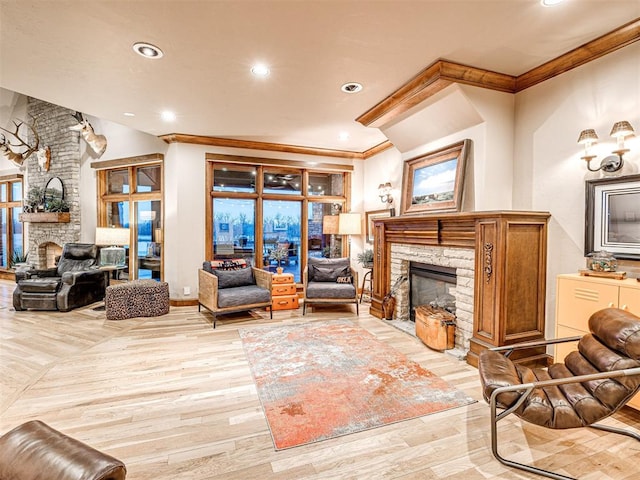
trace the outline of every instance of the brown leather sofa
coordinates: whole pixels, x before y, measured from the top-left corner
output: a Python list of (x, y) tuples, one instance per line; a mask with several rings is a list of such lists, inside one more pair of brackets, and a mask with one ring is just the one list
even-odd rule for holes
[(63, 248), (61, 256), (56, 267), (45, 269), (33, 269), (16, 272), (16, 278), (17, 286), (13, 293), (13, 304), (16, 311), (29, 309), (66, 311), (100, 301), (104, 299), (106, 286), (106, 273), (98, 269), (99, 250), (95, 244), (73, 243), (66, 243)]
[(35, 420), (22, 424), (0, 437), (0, 480), (39, 480), (43, 479), (68, 480), (125, 480), (126, 468), (124, 463), (54, 429), (40, 421)]
[[(491, 432), (492, 454), (503, 464), (526, 471), (557, 479), (568, 479), (572, 478), (528, 465), (521, 464), (501, 457), (498, 452), (497, 422), (512, 413), (527, 422), (547, 428), (560, 429), (588, 427), (629, 436), (640, 441), (640, 433), (595, 423), (614, 413), (627, 403), (640, 389), (640, 318), (625, 310), (609, 308), (594, 313), (589, 320), (590, 333), (581, 337), (575, 337), (500, 347), (482, 352), (479, 357), (479, 373), (485, 400), (489, 403), (491, 411)], [(547, 368), (530, 368), (512, 362), (507, 356), (514, 350), (539, 345), (546, 345), (578, 340), (578, 350), (572, 352), (564, 359), (564, 363), (556, 363)], [(504, 410), (498, 414), (497, 409)]]

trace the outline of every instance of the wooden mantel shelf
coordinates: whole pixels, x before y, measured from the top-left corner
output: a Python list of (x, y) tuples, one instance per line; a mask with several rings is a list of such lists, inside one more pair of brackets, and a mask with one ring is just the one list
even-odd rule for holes
[(42, 223), (70, 223), (70, 212), (34, 212), (32, 213), (23, 213), (19, 215), (19, 222)]

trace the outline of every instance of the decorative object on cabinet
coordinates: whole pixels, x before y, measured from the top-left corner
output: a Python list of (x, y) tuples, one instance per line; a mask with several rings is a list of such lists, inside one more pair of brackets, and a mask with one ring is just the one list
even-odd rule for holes
[(403, 189), (401, 209), (401, 215), (437, 211), (459, 211), (461, 206), (464, 182), (465, 167), (471, 148), (471, 140), (465, 139), (463, 141), (406, 161), (404, 162), (403, 175)]
[(296, 286), (293, 274), (274, 274), (272, 280), (272, 306), (273, 310), (282, 310), (297, 309), (299, 306), (299, 299), (296, 290)]
[[(588, 318), (589, 334), (564, 340), (571, 341), (579, 340), (579, 350), (574, 350), (564, 359), (564, 363), (555, 363), (547, 369), (531, 369), (521, 365), (516, 366), (507, 356), (523, 344), (518, 344), (482, 351), (479, 360), (479, 373), (484, 398), (490, 406), (491, 432), (491, 447), (493, 456), (504, 465), (551, 478), (573, 480), (574, 478), (504, 458), (498, 452), (497, 423), (512, 413), (524, 421), (546, 428), (561, 430), (572, 428), (586, 427), (627, 436), (640, 441), (640, 434), (634, 430), (627, 430), (597, 423), (613, 414), (625, 405), (634, 393), (640, 389), (640, 318), (623, 310), (608, 308), (596, 312)], [(563, 340), (562, 339), (538, 342), (542, 345), (549, 345)]]
[(596, 272), (615, 272), (617, 269), (617, 261), (613, 255), (606, 251), (602, 250), (603, 251), (594, 252), (588, 255), (589, 259), (588, 264), (589, 269)]
[(373, 222), (375, 219), (392, 217), (391, 212), (388, 208), (383, 210), (379, 210), (369, 211), (365, 212), (366, 224), (366, 241), (369, 243), (373, 243)]
[(622, 177), (595, 179), (586, 181), (585, 255), (594, 251), (605, 250), (612, 253), (617, 259), (627, 259), (640, 260), (640, 174)]
[[(618, 280), (607, 278), (581, 276), (577, 274), (562, 274), (557, 277), (556, 314), (556, 338), (561, 338), (573, 336), (581, 336), (588, 332), (587, 319), (595, 312), (606, 307), (616, 307), (630, 312), (636, 315), (640, 315), (640, 283), (632, 279)], [(570, 351), (575, 349), (575, 345), (563, 343), (556, 346), (555, 353), (555, 359), (563, 359)], [(640, 411), (640, 396), (638, 395), (630, 401), (628, 405)]]
[(634, 136), (634, 129), (628, 121), (619, 121), (614, 124), (609, 136), (616, 138), (617, 144), (617, 149), (612, 151), (613, 155), (605, 157), (602, 161), (599, 168), (591, 168), (590, 162), (598, 156), (590, 154), (590, 147), (598, 141), (598, 137), (594, 129), (587, 129), (580, 132), (578, 143), (585, 145), (585, 155), (580, 157), (587, 162), (587, 167), (589, 171), (595, 172), (602, 170), (608, 173), (616, 172), (622, 168), (624, 163), (623, 155), (630, 150), (624, 146), (625, 137)]

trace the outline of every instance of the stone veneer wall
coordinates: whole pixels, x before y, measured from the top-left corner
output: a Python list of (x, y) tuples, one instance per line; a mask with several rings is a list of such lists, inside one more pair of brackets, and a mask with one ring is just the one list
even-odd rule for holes
[[(442, 247), (437, 247), (392, 243), (391, 248), (391, 286), (402, 275), (409, 276), (409, 262), (417, 262), (440, 266), (456, 268), (456, 287), (451, 289), (451, 293), (456, 299), (456, 348), (467, 352), (469, 348), (469, 341), (473, 334), (474, 300), (474, 271), (475, 253), (473, 249)], [(395, 318), (402, 320), (409, 320), (409, 287), (408, 282), (404, 282), (396, 295), (396, 305)]]
[[(41, 248), (48, 243), (53, 243), (61, 246), (69, 242), (78, 242), (80, 238), (80, 224), (79, 187), (81, 158), (80, 143), (80, 133), (68, 129), (78, 123), (72, 116), (74, 111), (33, 98), (28, 99), (28, 114), (37, 118), (37, 129), (40, 139), (40, 147), (49, 146), (51, 151), (50, 171), (41, 171), (35, 153), (27, 160), (25, 198), (30, 187), (35, 186), (44, 188), (49, 178), (58, 177), (62, 180), (65, 197), (70, 207), (70, 223), (30, 223), (28, 227), (28, 241), (29, 263), (41, 267), (46, 266), (46, 258), (39, 258), (44, 256), (47, 249)], [(26, 122), (31, 123), (31, 117)]]

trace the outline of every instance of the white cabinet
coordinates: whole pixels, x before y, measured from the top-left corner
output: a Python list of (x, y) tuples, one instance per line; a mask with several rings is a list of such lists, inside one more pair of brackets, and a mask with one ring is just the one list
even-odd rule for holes
[[(592, 313), (601, 309), (609, 307), (619, 307), (640, 316), (640, 283), (635, 279), (619, 280), (595, 277), (581, 276), (577, 274), (562, 274), (557, 277), (556, 328), (556, 338), (571, 336), (581, 336), (588, 332), (588, 320)], [(568, 353), (576, 349), (576, 343), (564, 343), (556, 346), (555, 357), (556, 361), (562, 361)], [(630, 406), (640, 410), (640, 393), (629, 402)]]

